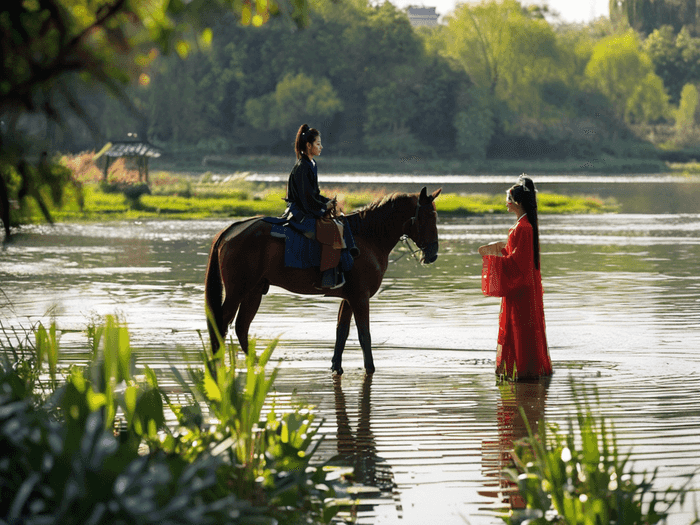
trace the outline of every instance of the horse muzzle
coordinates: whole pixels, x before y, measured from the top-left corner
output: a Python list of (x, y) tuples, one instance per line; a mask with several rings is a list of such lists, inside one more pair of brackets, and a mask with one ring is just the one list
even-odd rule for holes
[(437, 241), (430, 243), (423, 248), (422, 249), (422, 255), (421, 262), (425, 264), (430, 264), (436, 261), (438, 252), (439, 246)]

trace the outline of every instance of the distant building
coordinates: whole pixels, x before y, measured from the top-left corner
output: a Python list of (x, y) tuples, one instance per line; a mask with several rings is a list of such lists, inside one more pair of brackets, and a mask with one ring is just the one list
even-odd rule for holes
[(118, 158), (125, 157), (130, 164), (138, 169), (139, 173), (139, 181), (148, 183), (149, 179), (148, 162), (150, 158), (157, 158), (161, 156), (161, 151), (156, 147), (147, 142), (132, 140), (130, 141), (119, 141), (109, 142), (95, 155), (93, 159), (103, 170), (104, 180), (107, 180), (108, 170), (111, 164)]
[(425, 8), (427, 7), (408, 7), (407, 11), (409, 20), (412, 26), (436, 26), (438, 23), (438, 15), (435, 7)]

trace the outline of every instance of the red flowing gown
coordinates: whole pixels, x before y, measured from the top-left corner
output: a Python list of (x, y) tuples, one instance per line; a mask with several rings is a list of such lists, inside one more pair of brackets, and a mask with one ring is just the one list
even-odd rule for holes
[(510, 231), (506, 247), (502, 251), (503, 256), (487, 255), (483, 256), (482, 279), (482, 291), (484, 295), (502, 297), (499, 325), (498, 341), (496, 361), (496, 374), (505, 376), (509, 379), (534, 379), (552, 374), (552, 367), (546, 339), (543, 300), (543, 293), (540, 270), (534, 266), (533, 229), (526, 216), (522, 216)]

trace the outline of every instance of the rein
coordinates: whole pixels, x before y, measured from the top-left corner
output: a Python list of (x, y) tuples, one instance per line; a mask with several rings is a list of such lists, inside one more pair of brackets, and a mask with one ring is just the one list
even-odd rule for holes
[(395, 263), (401, 259), (406, 255), (410, 254), (413, 258), (419, 265), (423, 266), (423, 264), (421, 263), (419, 254), (421, 253), (421, 249), (416, 246), (412, 246), (410, 239), (407, 235), (402, 235), (400, 240), (404, 245), (408, 251), (405, 251), (399, 256), (391, 261), (391, 263)]

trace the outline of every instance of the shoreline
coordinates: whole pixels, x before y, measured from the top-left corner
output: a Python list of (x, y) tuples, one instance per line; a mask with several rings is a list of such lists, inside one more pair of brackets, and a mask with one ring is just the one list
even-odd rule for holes
[[(219, 219), (265, 215), (278, 217), (284, 210), (283, 190), (258, 181), (244, 182), (225, 178), (218, 182), (212, 175), (205, 181), (201, 177), (199, 183), (172, 179), (172, 174), (167, 174), (167, 184), (152, 180), (151, 189), (134, 195), (133, 190), (139, 185), (115, 183), (109, 191), (95, 183), (83, 183), (82, 192), (83, 208), (79, 207), (77, 193), (72, 189), (63, 207), (50, 209), (54, 222), (100, 222), (122, 220), (172, 219), (177, 220), (204, 219)], [(468, 193), (445, 190), (436, 201), (438, 214), (448, 217), (461, 217), (498, 214), (506, 214), (502, 195), (487, 191), (477, 191)], [(610, 198), (602, 199), (593, 195), (565, 195), (557, 193), (540, 192), (538, 200), (540, 214), (613, 213), (619, 210), (619, 203)], [(346, 213), (350, 213), (392, 192), (383, 187), (373, 190), (334, 186), (324, 184), (322, 191), (337, 198), (341, 208)], [(31, 201), (28, 212), (23, 217), (22, 224), (35, 224), (45, 222), (37, 204)]]
[[(518, 175), (524, 172), (533, 175), (555, 175), (656, 174), (685, 172), (700, 174), (699, 162), (673, 163), (656, 158), (622, 158), (602, 156), (598, 158), (549, 160), (545, 159), (497, 159), (473, 160), (430, 158), (411, 156), (388, 158), (333, 156), (329, 151), (317, 158), (323, 174), (356, 173), (387, 173), (417, 175)], [(254, 155), (238, 155), (183, 153), (179, 154), (166, 154), (152, 161), (151, 169), (174, 172), (194, 176), (210, 172), (251, 172), (263, 174), (288, 174), (294, 163), (294, 156)]]

